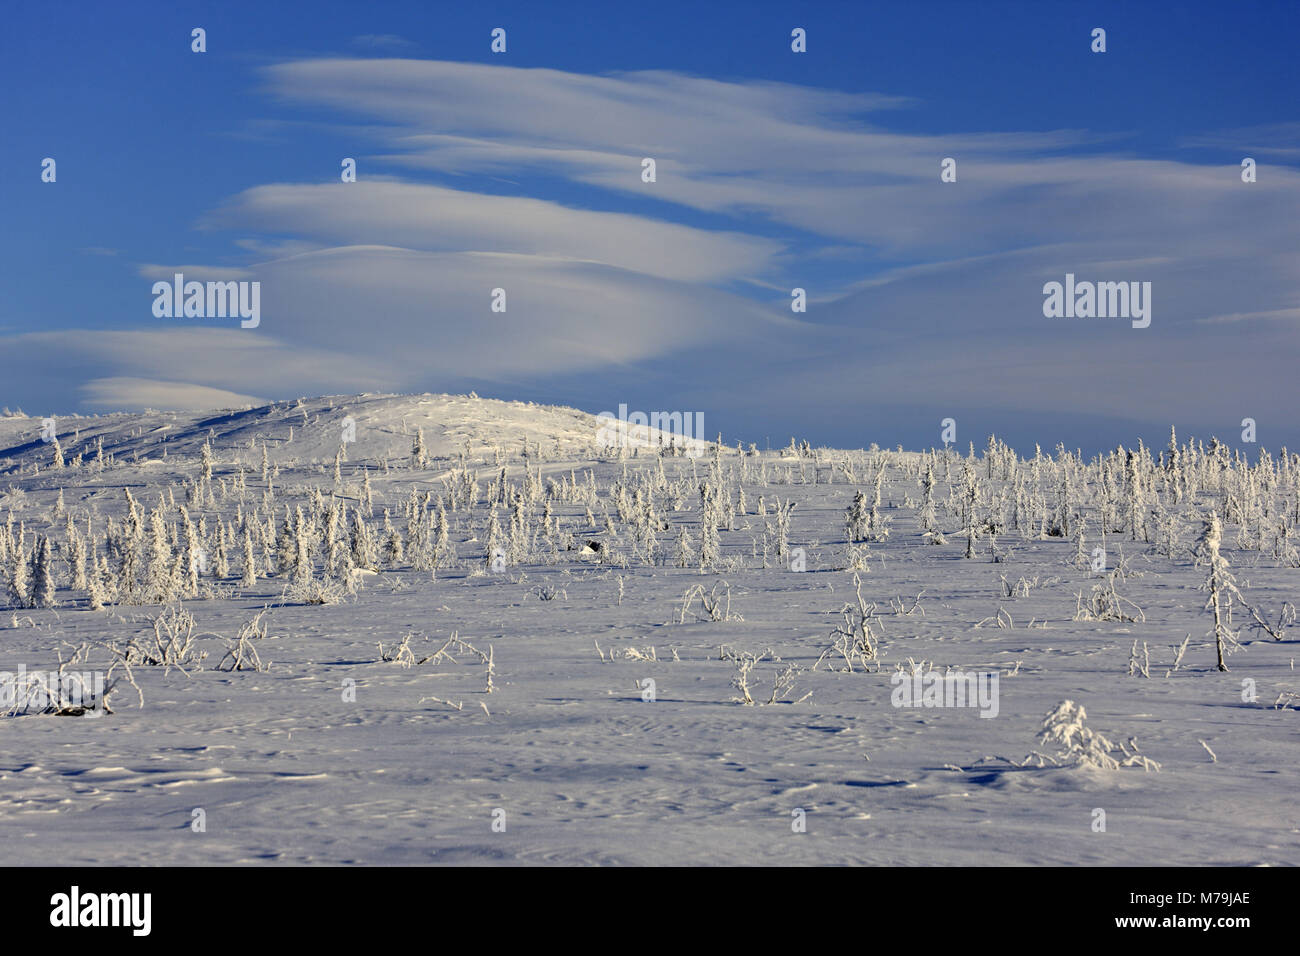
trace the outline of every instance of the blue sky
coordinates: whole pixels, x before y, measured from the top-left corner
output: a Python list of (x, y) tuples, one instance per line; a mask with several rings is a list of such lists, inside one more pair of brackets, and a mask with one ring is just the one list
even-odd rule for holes
[[(134, 3), (127, 5), (11, 3), (0, 45), (5, 84), (0, 293), (0, 402), (34, 414), (234, 403), (361, 390), (458, 391), (603, 409), (703, 411), (708, 428), (732, 439), (924, 446), (937, 443), (940, 417), (956, 418), (961, 446), (996, 432), (1022, 447), (1163, 442), (1169, 428), (1236, 440), (1242, 417), (1255, 417), (1263, 445), (1300, 447), (1294, 414), (1300, 339), (1300, 126), (1296, 56), (1300, 5), (1289, 3), (582, 4)], [(155, 319), (151, 283), (182, 266), (190, 279), (241, 277), (262, 282), (262, 324), (254, 331), (220, 319)], [(1042, 284), (1069, 273), (1097, 281), (1152, 281), (1153, 324), (1044, 318)], [(939, 182), (939, 159), (957, 158), (958, 182)], [(358, 183), (339, 182), (342, 157), (358, 159)], [(489, 290), (508, 291), (507, 314), (489, 312)], [(507, 53), (489, 52), (491, 28), (507, 29)], [(808, 312), (789, 311), (793, 287), (808, 289)], [(57, 159), (57, 183), (40, 182), (40, 159)], [(640, 182), (642, 157), (656, 157), (657, 183)], [(190, 52), (190, 29), (207, 30), (207, 53)], [(790, 30), (806, 29), (808, 53), (791, 53)], [(1258, 182), (1241, 183), (1242, 157), (1258, 161)], [(1090, 52), (1092, 28), (1107, 29), (1107, 52)]]

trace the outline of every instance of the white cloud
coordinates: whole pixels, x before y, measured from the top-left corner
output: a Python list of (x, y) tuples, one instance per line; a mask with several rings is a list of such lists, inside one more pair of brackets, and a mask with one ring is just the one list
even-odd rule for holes
[(264, 400), (248, 395), (242, 395), (231, 391), (186, 383), (123, 377), (94, 379), (81, 386), (82, 402), (86, 407), (113, 410), (126, 410), (146, 408), (183, 411), (242, 407), (263, 404)]
[(476, 194), (427, 185), (359, 182), (322, 185), (270, 184), (245, 191), (208, 219), (208, 225), (297, 235), (334, 244), (390, 245), (433, 251), (507, 252), (601, 263), (662, 278), (707, 282), (759, 273), (781, 247), (773, 241), (732, 233), (706, 231), (628, 214), (580, 210), (537, 199)]
[(248, 279), (254, 274), (250, 269), (242, 267), (224, 267), (192, 264), (184, 265), (141, 264), (137, 270), (139, 275), (147, 279), (172, 281), (176, 272), (186, 276), (187, 280), (202, 281), (234, 281)]
[(368, 49), (383, 50), (392, 50), (413, 46), (412, 42), (397, 35), (391, 34), (364, 34), (353, 37), (352, 42), (355, 46)]
[[(467, 382), (560, 386), (564, 394), (600, 392), (599, 408), (642, 386), (696, 397), (701, 408), (816, 415), (829, 408), (949, 409), (960, 417), (1100, 416), (1148, 423), (1195, 416), (1213, 422), (1294, 403), (1295, 322), (1300, 293), (1300, 172), (1278, 165), (1248, 186), (1231, 163), (1196, 165), (1106, 152), (1114, 140), (1075, 130), (927, 135), (888, 129), (901, 98), (646, 72), (591, 77), (552, 70), (408, 60), (337, 59), (291, 62), (267, 69), (269, 88), (290, 104), (332, 108), (363, 152), (360, 183), (267, 184), (245, 190), (205, 218), (205, 225), (235, 231), (238, 245), (263, 260), (246, 268), (146, 265), (148, 275), (255, 278), (264, 284), (259, 330), (184, 328), (156, 333), (79, 333), (67, 348), (73, 376), (172, 380), (267, 397), (353, 390), (443, 390)], [(1137, 331), (1121, 321), (1044, 319), (1041, 285), (1068, 272), (1082, 279), (1151, 281), (1155, 300), (1152, 327)], [(534, 193), (559, 181), (564, 202), (394, 179), (394, 168), (412, 177), (455, 177), (458, 184), (510, 179), (517, 192)], [(806, 286), (812, 304), (806, 317), (789, 313), (788, 288)], [(939, 160), (958, 159), (958, 183), (940, 183)], [(658, 183), (639, 180), (643, 156), (657, 158)], [(507, 289), (508, 312), (490, 312), (490, 291)], [(1290, 126), (1251, 135), (1290, 145)], [(30, 356), (37, 340), (27, 336), (14, 354)]]

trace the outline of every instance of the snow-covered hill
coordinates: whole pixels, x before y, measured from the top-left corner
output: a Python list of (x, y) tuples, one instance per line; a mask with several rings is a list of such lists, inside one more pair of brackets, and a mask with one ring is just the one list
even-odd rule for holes
[[(558, 443), (569, 451), (588, 451), (594, 446), (599, 428), (597, 416), (569, 408), (485, 399), (476, 396), (364, 394), (313, 398), (249, 408), (198, 413), (155, 411), (84, 416), (57, 416), (55, 430), (67, 459), (81, 452), (88, 460), (95, 455), (100, 440), (105, 454), (129, 461), (157, 459), (164, 455), (196, 456), (206, 440), (218, 448), (250, 448), (266, 440), (283, 459), (307, 462), (332, 461), (346, 435), (348, 458), (403, 460), (411, 455), (413, 436), (421, 429), (429, 457), (450, 459), (467, 450), (480, 455), (485, 446), (497, 445), (517, 452), (524, 441), (551, 449)], [(49, 463), (50, 444), (41, 440), (43, 417), (0, 416), (0, 468)]]

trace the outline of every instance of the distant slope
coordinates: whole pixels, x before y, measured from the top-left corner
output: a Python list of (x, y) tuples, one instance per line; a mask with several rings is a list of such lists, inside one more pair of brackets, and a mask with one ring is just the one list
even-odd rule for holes
[[(201, 412), (147, 412), (57, 417), (56, 431), (64, 456), (70, 462), (78, 453), (91, 461), (102, 438), (104, 454), (123, 460), (156, 460), (166, 455), (193, 458), (210, 435), (215, 449), (259, 449), (264, 438), (276, 463), (332, 461), (343, 438), (346, 419), (353, 419), (355, 440), (346, 446), (349, 460), (397, 460), (409, 457), (417, 430), (422, 430), (426, 451), (430, 458), (453, 458), (469, 445), (472, 454), (496, 444), (517, 454), (525, 440), (552, 453), (557, 442), (567, 456), (594, 452), (600, 420), (592, 414), (566, 407), (437, 394), (409, 395), (361, 395), (308, 398), (242, 409)], [(30, 469), (35, 462), (46, 468), (53, 459), (52, 445), (41, 440), (42, 417), (11, 416), (0, 418), (0, 473)]]

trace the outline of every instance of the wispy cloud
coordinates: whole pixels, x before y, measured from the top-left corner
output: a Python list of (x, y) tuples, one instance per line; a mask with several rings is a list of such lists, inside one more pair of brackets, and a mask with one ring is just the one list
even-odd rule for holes
[(277, 184), (249, 189), (206, 220), (208, 226), (245, 230), (252, 229), (339, 244), (386, 244), (430, 251), (505, 252), (600, 263), (643, 274), (688, 281), (715, 281), (760, 273), (781, 247), (775, 241), (736, 233), (703, 230), (629, 214), (587, 211), (537, 199), (477, 194), (421, 184), (358, 182), (353, 184), (309, 185)]
[[(470, 381), (527, 382), (581, 376), (588, 392), (646, 381), (717, 407), (859, 407), (963, 410), (964, 415), (1023, 413), (1027, 389), (1039, 415), (1097, 414), (1144, 422), (1245, 413), (1267, 400), (1285, 404), (1300, 337), (1292, 318), (1300, 297), (1300, 172), (1277, 164), (1255, 184), (1243, 184), (1234, 166), (1151, 159), (1115, 152), (1115, 139), (1076, 129), (931, 135), (895, 128), (908, 99), (763, 82), (722, 81), (659, 71), (592, 76), (552, 70), (398, 59), (323, 59), (282, 63), (265, 70), (267, 89), (291, 107), (329, 107), (366, 153), (359, 183), (281, 182), (252, 186), (211, 211), (200, 225), (232, 232), (248, 266), (141, 266), (149, 277), (254, 278), (263, 282), (260, 330), (174, 327), (161, 338), (141, 332), (128, 348), (112, 334), (85, 334), (68, 344), (97, 379), (170, 379), (247, 395), (363, 389), (449, 388)], [(1049, 320), (1042, 315), (1042, 285), (1070, 272), (1082, 279), (1152, 282), (1154, 309), (1149, 330), (1102, 320)], [(1253, 137), (1285, 149), (1293, 130), (1285, 123)], [(806, 316), (790, 313), (788, 292), (804, 286), (812, 303)], [(958, 160), (958, 182), (939, 181), (943, 157)], [(642, 158), (656, 158), (657, 182), (641, 182)], [(489, 309), (496, 287), (508, 294), (506, 313)]]
[(173, 410), (198, 410), (242, 407), (262, 404), (265, 400), (225, 390), (185, 383), (123, 377), (95, 379), (79, 387), (83, 403), (86, 407), (116, 410), (127, 410), (149, 408)]
[(362, 34), (352, 38), (352, 44), (357, 47), (366, 49), (388, 51), (411, 47), (415, 44), (400, 36), (393, 34)]

